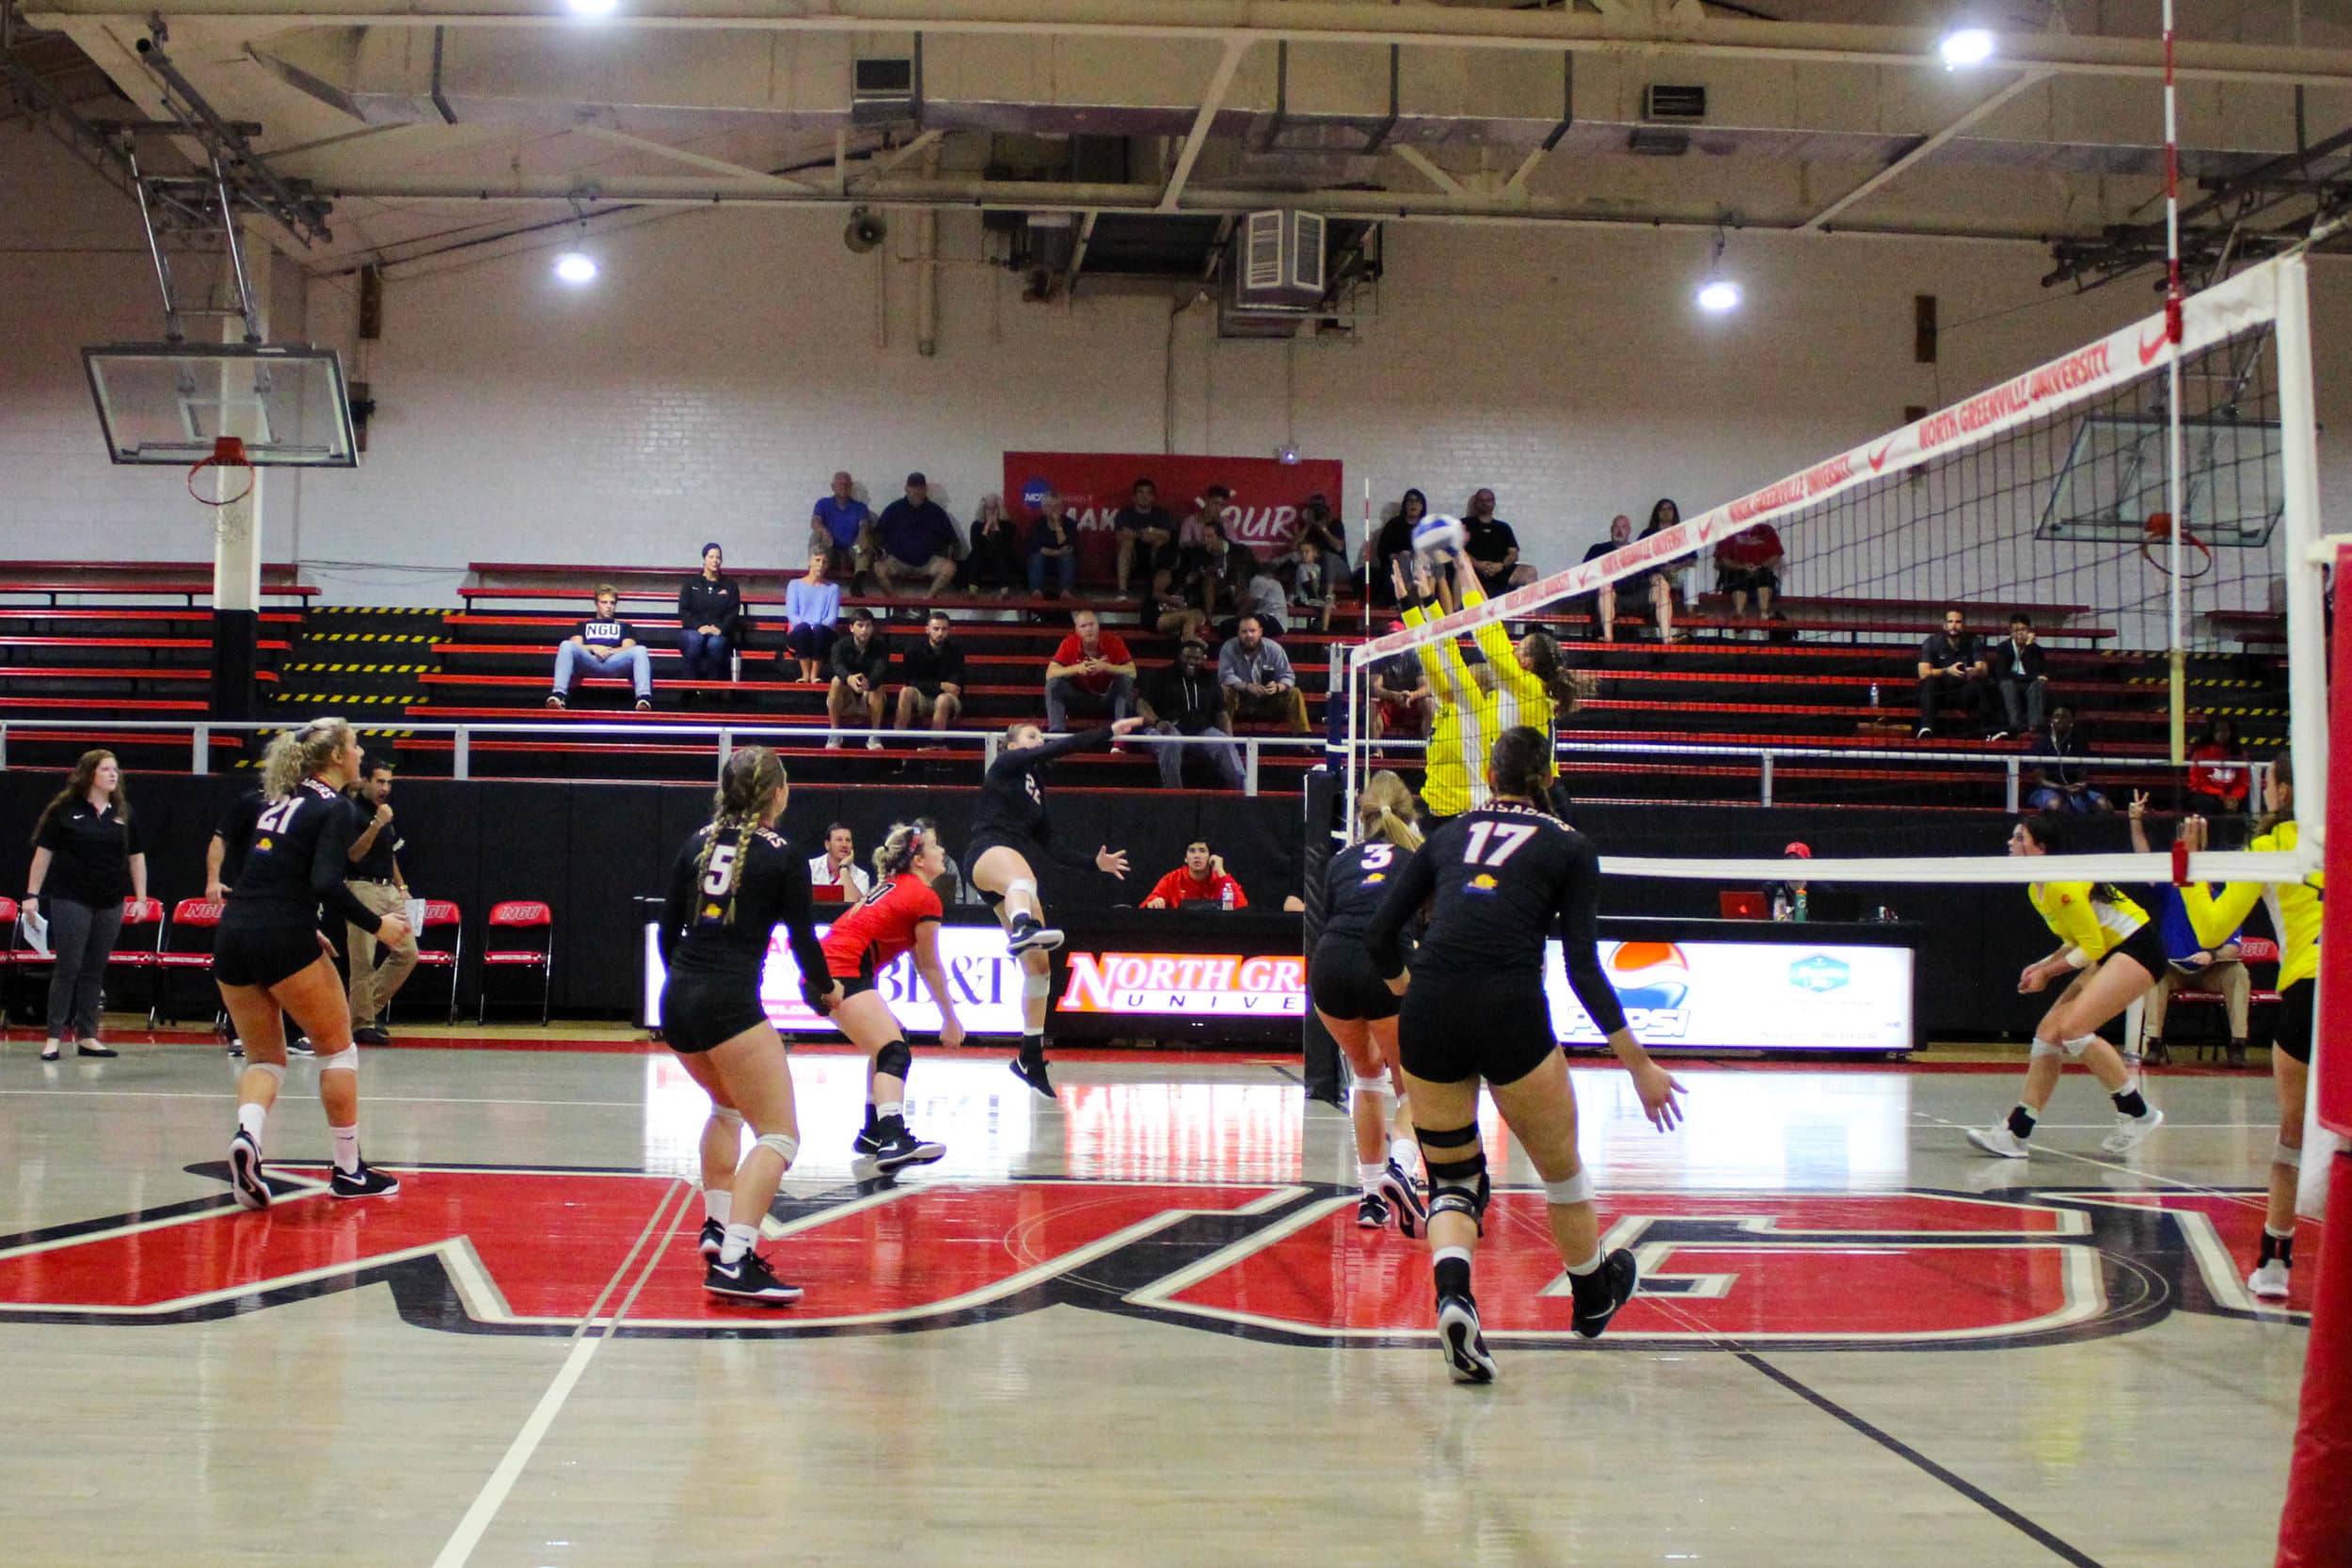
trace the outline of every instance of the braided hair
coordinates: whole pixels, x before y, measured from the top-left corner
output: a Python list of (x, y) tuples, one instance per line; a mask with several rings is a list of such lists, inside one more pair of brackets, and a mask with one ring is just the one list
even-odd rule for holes
[[(762, 812), (774, 794), (786, 786), (787, 777), (778, 755), (767, 747), (752, 747), (733, 752), (722, 770), (720, 784), (714, 795), (712, 821), (705, 831), (696, 862), (697, 884), (707, 872), (715, 849), (723, 838), (739, 843), (745, 833), (758, 824)], [(745, 857), (739, 854), (730, 859), (724, 919), (731, 924), (735, 913), (734, 896), (739, 886)]]

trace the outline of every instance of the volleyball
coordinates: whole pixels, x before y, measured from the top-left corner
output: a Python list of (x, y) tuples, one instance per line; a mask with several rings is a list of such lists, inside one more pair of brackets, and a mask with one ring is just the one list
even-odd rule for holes
[(1464, 527), (1459, 519), (1450, 515), (1435, 515), (1423, 517), (1413, 528), (1411, 537), (1413, 546), (1418, 553), (1443, 557), (1462, 548), (1465, 538)]

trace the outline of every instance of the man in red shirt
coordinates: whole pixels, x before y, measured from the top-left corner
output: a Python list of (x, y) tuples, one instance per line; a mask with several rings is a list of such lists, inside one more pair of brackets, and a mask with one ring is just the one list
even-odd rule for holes
[(1107, 710), (1114, 722), (1136, 712), (1136, 664), (1121, 638), (1102, 629), (1095, 610), (1080, 609), (1073, 617), (1073, 633), (1064, 638), (1047, 665), (1045, 690), (1048, 731), (1066, 733), (1071, 707), (1090, 713)]
[[(1778, 570), (1786, 556), (1777, 531), (1768, 523), (1759, 522), (1722, 541), (1716, 547), (1715, 560), (1718, 575), (1718, 591), (1729, 594), (1732, 618), (1744, 618), (1750, 592), (1755, 594), (1758, 617), (1769, 617), (1779, 582)], [(1728, 633), (1735, 640), (1743, 634), (1737, 626)], [(1758, 626), (1756, 640), (1764, 641), (1766, 632)]]
[(1205, 901), (1234, 909), (1246, 908), (1248, 902), (1238, 881), (1226, 874), (1207, 840), (1196, 840), (1187, 846), (1183, 865), (1161, 878), (1140, 907), (1144, 909), (1174, 909), (1193, 901)]

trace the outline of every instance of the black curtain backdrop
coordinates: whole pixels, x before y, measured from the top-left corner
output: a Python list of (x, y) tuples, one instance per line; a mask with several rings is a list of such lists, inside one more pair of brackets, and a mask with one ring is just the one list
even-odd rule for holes
[[(455, 901), (465, 912), (467, 962), (458, 986), (469, 1008), (478, 982), (481, 922), (492, 901), (544, 898), (557, 918), (553, 1006), (568, 1016), (630, 1016), (639, 976), (639, 933), (629, 900), (661, 891), (666, 869), (685, 838), (707, 818), (711, 791), (688, 784), (415, 780), (398, 782), (393, 797), (416, 893)], [(1049, 909), (1058, 921), (1082, 933), (1088, 910), (1138, 902), (1195, 836), (1210, 838), (1256, 905), (1272, 911), (1300, 887), (1302, 826), (1299, 798), (1050, 790), (1057, 841), (1088, 856), (1100, 845), (1126, 849), (1133, 868), (1124, 881), (1057, 864), (1041, 869)], [(2054, 944), (2019, 888), (1912, 885), (1840, 889), (1833, 895), (1864, 910), (1882, 904), (1931, 928), (1920, 948), (1922, 1032), (1931, 1038), (2028, 1034), (2049, 999), (2016, 995), (2017, 972)], [(1832, 807), (1757, 810), (1584, 803), (1575, 820), (1609, 854), (1701, 856), (1772, 856), (1790, 837), (1832, 840), (1854, 819)], [(215, 821), (251, 775), (131, 775), (128, 784), (148, 846), (151, 893), (168, 902), (202, 893), (204, 849)], [(784, 823), (788, 837), (814, 855), (829, 822), (848, 822), (865, 854), (914, 803), (908, 793), (839, 786), (794, 789)], [(1873, 848), (1883, 855), (1998, 855), (2006, 830), (1998, 815), (1951, 812), (1903, 819), (1889, 813)], [(33, 823), (63, 774), (0, 771), (0, 892), (23, 892)], [(1722, 883), (1611, 878), (1604, 886), (1604, 913), (1714, 917)], [(954, 851), (963, 846), (974, 795), (955, 790), (924, 800)], [(2128, 848), (2123, 822), (2086, 818), (2086, 848)]]

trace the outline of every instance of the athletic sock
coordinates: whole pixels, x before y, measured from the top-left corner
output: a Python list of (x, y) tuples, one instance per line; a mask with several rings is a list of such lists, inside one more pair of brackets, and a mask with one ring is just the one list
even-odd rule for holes
[(757, 1234), (755, 1226), (727, 1223), (720, 1260), (722, 1264), (730, 1266), (739, 1262), (752, 1248)]
[(346, 1127), (329, 1127), (333, 1144), (333, 1158), (337, 1169), (347, 1175), (356, 1175), (360, 1168), (359, 1139), (357, 1125)]
[(1581, 1262), (1566, 1265), (1572, 1295), (1580, 1310), (1605, 1307), (1608, 1304), (1610, 1291), (1601, 1268), (1606, 1255), (1597, 1245), (1590, 1258)]
[(237, 1115), (238, 1124), (241, 1130), (249, 1134), (258, 1145), (261, 1141), (268, 1110), (262, 1104), (247, 1102), (239, 1104)]
[(1041, 1063), (1044, 1058), (1044, 1045), (1042, 1034), (1024, 1034), (1019, 1051), (1020, 1058), (1024, 1064), (1034, 1065)]
[(888, 1115), (878, 1116), (872, 1129), (873, 1135), (885, 1144), (903, 1133), (906, 1130), (902, 1115), (894, 1107)]
[(2275, 1260), (2291, 1269), (2293, 1263), (2294, 1232), (2291, 1228), (2283, 1233), (2273, 1230), (2265, 1222), (2261, 1238), (2257, 1266)]
[(1359, 1163), (1358, 1168), (1361, 1190), (1366, 1194), (1375, 1194), (1388, 1167), (1386, 1162)]
[(2136, 1082), (2130, 1084), (2110, 1097), (2119, 1114), (2135, 1118), (2146, 1117), (2148, 1106)]
[(878, 1125), (903, 1118), (903, 1101), (892, 1101), (876, 1103), (872, 1108), (874, 1125)]
[(2009, 1129), (2014, 1136), (2022, 1140), (2030, 1138), (2039, 1117), (2037, 1112), (2021, 1102), (2013, 1107), (2007, 1119)]
[(1391, 1140), (1388, 1158), (1401, 1169), (1409, 1173), (1413, 1168), (1417, 1153), (1417, 1144), (1410, 1138), (1397, 1137)]
[(731, 1190), (706, 1188), (703, 1195), (707, 1221), (714, 1221), (724, 1227), (730, 1218), (732, 1196)]
[(1441, 1299), (1448, 1296), (1468, 1296), (1470, 1292), (1470, 1255), (1467, 1248), (1450, 1247), (1438, 1251), (1433, 1259), (1433, 1273), (1437, 1295)]

